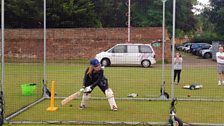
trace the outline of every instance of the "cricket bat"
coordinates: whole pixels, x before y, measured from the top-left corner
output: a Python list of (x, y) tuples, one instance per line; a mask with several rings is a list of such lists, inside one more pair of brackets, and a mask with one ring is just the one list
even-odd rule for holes
[(79, 97), (81, 93), (82, 92), (78, 91), (73, 94), (67, 97), (63, 100), (61, 102), (62, 107), (63, 106), (69, 102)]

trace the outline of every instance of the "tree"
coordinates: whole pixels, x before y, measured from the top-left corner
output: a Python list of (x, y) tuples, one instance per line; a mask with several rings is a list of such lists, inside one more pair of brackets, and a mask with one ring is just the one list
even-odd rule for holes
[(122, 0), (93, 0), (93, 2), (95, 5), (95, 11), (98, 16), (99, 17), (103, 27), (125, 27), (126, 25), (127, 19), (127, 15), (128, 9), (126, 1)]
[[(90, 0), (47, 0), (47, 27), (101, 27), (101, 23), (95, 12), (95, 7), (94, 3)], [(5, 13), (6, 27), (13, 28), (34, 28), (43, 27), (43, 0), (7, 0), (5, 3)]]
[(210, 22), (214, 24), (215, 30), (215, 32), (222, 36), (224, 35), (224, 23), (223, 25), (224, 19), (224, 1), (222, 0), (210, 0), (210, 5), (211, 7), (206, 9), (203, 14), (204, 14), (205, 17), (208, 17)]
[[(70, 28), (79, 27), (126, 27), (127, 25), (128, 0), (47, 0), (47, 27), (54, 28), (62, 28), (66, 27)], [(5, 9), (6, 11), (6, 27), (19, 28), (32, 28), (43, 27), (43, 0), (7, 0)], [(162, 0), (131, 0), (131, 25), (135, 27), (157, 27), (162, 26)], [(192, 10), (192, 5), (196, 0), (177, 0), (177, 6), (176, 25), (177, 31), (184, 32), (184, 33), (189, 32), (195, 30), (195, 26), (196, 22)], [(168, 0), (166, 10), (166, 23), (167, 27), (171, 30), (172, 24), (172, 0)]]
[[(132, 26), (141, 27), (155, 27), (162, 26), (162, 12), (163, 14), (162, 5), (162, 1), (160, 0), (133, 0), (132, 3)], [(177, 35), (182, 33), (185, 34), (196, 30), (196, 25), (197, 21), (192, 11), (193, 8), (193, 4), (197, 4), (195, 0), (176, 0), (176, 12), (177, 10), (176, 17), (176, 21), (177, 37), (180, 37)], [(173, 13), (173, 2), (172, 0), (168, 0), (166, 3), (166, 25), (168, 29), (168, 30), (171, 34), (172, 27)]]
[(41, 23), (43, 19), (43, 7), (41, 7), (39, 3), (40, 3), (41, 0), (9, 0), (5, 1), (5, 18), (6, 24), (5, 22), (6, 27), (10, 27), (15, 28), (13, 27), (28, 28), (26, 27), (33, 28), (40, 27)]
[(142, 27), (149, 26), (153, 27), (162, 26), (162, 3), (161, 1), (143, 0), (138, 0), (134, 1), (133, 0), (132, 7), (132, 13), (133, 21), (132, 19), (133, 26)]
[[(176, 25), (177, 35), (179, 30), (181, 32), (183, 31), (186, 35), (186, 33), (191, 32), (196, 30), (196, 27), (197, 21), (192, 11), (193, 7), (193, 4), (195, 4), (195, 1), (193, 0), (176, 0)], [(173, 1), (168, 0), (170, 1), (167, 2), (167, 11), (168, 11), (166, 16), (168, 29), (171, 33), (172, 20), (173, 6)], [(177, 37), (179, 37), (178, 34)]]
[(47, 15), (48, 20), (47, 21), (48, 27), (101, 27), (101, 23), (94, 10), (95, 6), (93, 2), (90, 0), (67, 0), (61, 1), (63, 0), (48, 0)]

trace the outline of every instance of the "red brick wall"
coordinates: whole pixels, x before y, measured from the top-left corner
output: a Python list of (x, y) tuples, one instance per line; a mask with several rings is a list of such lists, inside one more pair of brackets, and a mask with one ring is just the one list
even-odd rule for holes
[(176, 45), (177, 44), (181, 44), (185, 42), (189, 42), (191, 40), (188, 38), (179, 38), (175, 40)]
[[(95, 56), (95, 54), (100, 52), (111, 47), (117, 43), (123, 43), (127, 42), (127, 28), (77, 28), (75, 29), (47, 29), (47, 59), (71, 59), (90, 58)], [(32, 58), (37, 59), (35, 58), (43, 59), (43, 46), (44, 48), (43, 39), (43, 29), (5, 29), (5, 54), (7, 58)], [(155, 40), (161, 40), (162, 36), (162, 27), (148, 27), (146, 28), (131, 28), (131, 41), (134, 43), (150, 43)], [(166, 58), (169, 59), (170, 57), (170, 41), (166, 41)], [(156, 51), (157, 59), (161, 59), (161, 47), (154, 47), (155, 51)]]

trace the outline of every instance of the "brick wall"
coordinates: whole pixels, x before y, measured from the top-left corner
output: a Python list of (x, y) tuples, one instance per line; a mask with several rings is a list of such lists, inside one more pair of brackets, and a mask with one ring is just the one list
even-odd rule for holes
[(181, 44), (185, 42), (189, 42), (191, 40), (188, 38), (177, 38), (175, 41), (176, 44)]
[[(95, 54), (100, 52), (111, 47), (117, 43), (123, 43), (127, 42), (127, 28), (76, 28), (74, 29), (47, 29), (47, 59), (75, 59), (90, 58), (95, 56)], [(5, 56), (12, 59), (15, 58), (26, 58), (39, 59), (43, 59), (43, 46), (44, 48), (43, 39), (43, 29), (5, 29)], [(146, 28), (131, 28), (131, 41), (134, 43), (150, 43), (156, 40), (161, 40), (162, 36), (162, 27), (148, 27)], [(171, 52), (170, 47), (170, 42), (169, 39), (166, 43), (165, 52), (166, 52), (165, 56), (169, 61)], [(161, 58), (161, 47), (154, 47), (156, 52), (157, 60)]]

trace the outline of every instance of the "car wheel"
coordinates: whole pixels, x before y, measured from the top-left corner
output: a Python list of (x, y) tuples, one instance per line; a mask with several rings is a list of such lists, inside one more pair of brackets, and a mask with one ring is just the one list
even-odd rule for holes
[(204, 58), (208, 59), (211, 58), (212, 58), (212, 57), (211, 53), (205, 53), (204, 56)]
[(151, 62), (148, 60), (143, 60), (142, 63), (141, 63), (144, 68), (150, 67), (151, 66)]
[(101, 60), (101, 65), (106, 67), (109, 66), (110, 66), (110, 60), (106, 58), (105, 58)]

